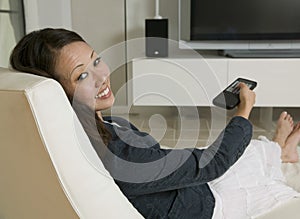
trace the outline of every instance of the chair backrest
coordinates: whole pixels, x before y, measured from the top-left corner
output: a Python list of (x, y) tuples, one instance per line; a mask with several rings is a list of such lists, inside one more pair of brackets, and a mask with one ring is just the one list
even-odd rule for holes
[(4, 68), (0, 68), (0, 191), (0, 218), (86, 218), (143, 218), (122, 193), (102, 164), (81, 126), (60, 84), (51, 79), (23, 73), (13, 72)]

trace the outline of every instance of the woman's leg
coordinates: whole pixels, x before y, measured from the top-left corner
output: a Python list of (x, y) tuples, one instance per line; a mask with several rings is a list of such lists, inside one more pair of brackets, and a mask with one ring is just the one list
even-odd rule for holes
[(277, 142), (282, 148), (285, 146), (287, 138), (291, 133), (293, 130), (293, 120), (291, 116), (291, 115), (286, 112), (282, 112), (279, 117), (278, 122), (277, 120), (277, 125), (275, 134), (272, 140), (275, 142)]
[[(218, 212), (225, 218), (249, 218), (266, 212), (270, 210), (275, 206), (288, 200), (296, 194), (296, 192), (281, 182), (285, 182), (285, 178), (281, 171), (282, 160), (280, 159), (283, 154), (289, 154), (287, 149), (295, 148), (300, 138), (300, 123), (294, 127), (293, 119), (288, 113), (284, 112), (279, 116), (276, 131), (272, 142), (265, 138), (261, 140), (252, 140), (249, 146), (238, 162), (233, 165), (223, 176), (209, 183), (209, 185), (216, 197), (217, 203), (222, 203), (215, 206), (222, 206), (222, 210)], [(232, 206), (239, 206), (237, 209)]]
[(282, 112), (277, 122), (277, 125), (275, 134), (272, 140), (280, 145), (281, 149), (281, 156), (282, 162), (287, 163), (287, 162), (294, 163), (298, 162), (299, 160), (299, 156), (297, 150), (298, 143), (300, 142), (300, 123), (299, 123), (294, 126), (292, 116), (286, 112)]
[(300, 141), (300, 123), (297, 123), (294, 127), (293, 131), (291, 133), (287, 138), (285, 144), (282, 148), (281, 158), (283, 163), (296, 163), (299, 161), (299, 157), (297, 149), (297, 147)]

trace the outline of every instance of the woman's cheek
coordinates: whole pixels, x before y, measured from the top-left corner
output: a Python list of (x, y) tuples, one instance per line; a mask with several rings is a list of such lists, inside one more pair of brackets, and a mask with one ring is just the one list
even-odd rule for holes
[(92, 94), (91, 90), (87, 89), (77, 89), (75, 93), (75, 95), (76, 99), (82, 103), (90, 105), (94, 100), (94, 98)]

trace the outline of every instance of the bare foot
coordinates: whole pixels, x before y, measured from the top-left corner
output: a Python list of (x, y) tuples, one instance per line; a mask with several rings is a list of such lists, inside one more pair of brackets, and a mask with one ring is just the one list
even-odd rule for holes
[(277, 125), (275, 134), (272, 140), (275, 142), (276, 142), (282, 147), (284, 147), (288, 136), (290, 135), (293, 129), (293, 120), (291, 116), (291, 115), (284, 111), (284, 112), (281, 113), (277, 122)]
[(297, 147), (300, 141), (300, 122), (295, 125), (293, 130), (291, 134), (288, 137), (285, 145), (282, 149), (281, 158), (283, 163), (284, 162), (295, 163), (299, 161), (299, 156), (297, 151)]

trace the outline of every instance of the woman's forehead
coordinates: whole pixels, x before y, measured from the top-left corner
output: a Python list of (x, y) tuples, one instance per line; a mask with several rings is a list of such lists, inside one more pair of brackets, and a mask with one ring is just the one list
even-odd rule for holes
[(62, 48), (61, 52), (62, 58), (67, 58), (71, 59), (78, 58), (86, 58), (87, 53), (90, 54), (93, 49), (86, 43), (84, 42), (78, 41), (80, 42), (74, 42), (67, 45)]
[(74, 69), (79, 66), (85, 66), (90, 62), (91, 54), (92, 52), (93, 54), (93, 49), (87, 44), (84, 42), (75, 42), (70, 44), (69, 44), (62, 48), (57, 63), (57, 70), (62, 73), (65, 74), (64, 76), (71, 74)]

